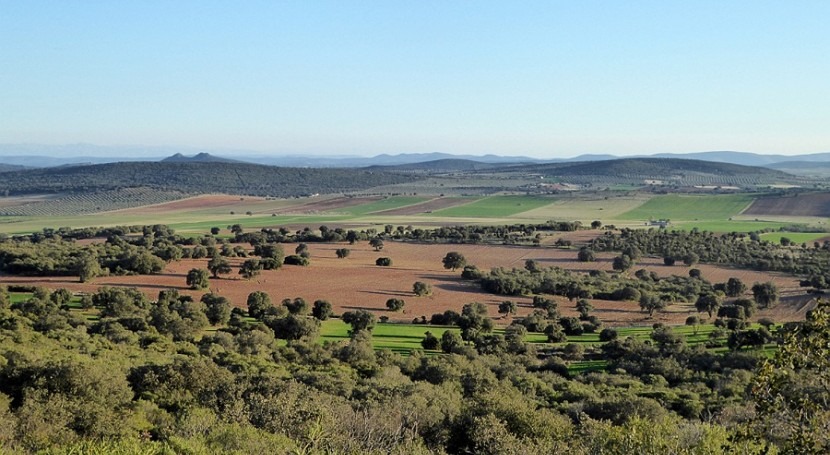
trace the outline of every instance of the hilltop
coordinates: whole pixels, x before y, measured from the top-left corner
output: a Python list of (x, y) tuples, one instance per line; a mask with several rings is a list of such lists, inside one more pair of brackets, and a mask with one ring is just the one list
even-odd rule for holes
[(169, 157), (162, 159), (161, 162), (176, 163), (242, 163), (243, 161), (236, 160), (215, 156), (205, 152), (202, 152), (190, 157), (184, 155), (180, 153), (177, 153)]

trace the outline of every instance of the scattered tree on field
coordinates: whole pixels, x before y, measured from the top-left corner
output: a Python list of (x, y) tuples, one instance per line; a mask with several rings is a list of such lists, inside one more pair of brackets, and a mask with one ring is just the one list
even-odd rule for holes
[(413, 285), (413, 291), (415, 295), (420, 297), (427, 296), (432, 294), (432, 288), (430, 284), (420, 281), (416, 281)]
[(778, 303), (779, 295), (777, 286), (772, 282), (766, 282), (764, 283), (755, 283), (751, 289), (756, 302), (760, 308), (769, 308), (774, 306)]
[(513, 301), (504, 301), (500, 303), (498, 308), (498, 312), (506, 317), (512, 315), (514, 315), (517, 311), (517, 304)]
[(350, 249), (346, 248), (341, 248), (336, 250), (336, 253), (337, 257), (343, 259), (343, 258), (347, 258), (350, 254)]
[(402, 299), (395, 298), (391, 298), (386, 301), (386, 307), (391, 311), (401, 311), (404, 307), (406, 302)]
[(248, 259), (243, 262), (238, 272), (243, 278), (247, 279), (251, 279), (257, 276), (261, 273), (262, 266), (259, 260), (255, 259)]
[(384, 244), (383, 240), (379, 237), (374, 237), (369, 241), (369, 245), (375, 249), (375, 251), (379, 251), (383, 249), (384, 245)]
[(194, 290), (198, 290), (205, 289), (209, 287), (209, 274), (208, 270), (197, 268), (192, 268), (187, 274), (186, 279), (186, 283), (190, 288)]
[(444, 269), (450, 269), (454, 271), (459, 268), (463, 268), (466, 264), (466, 260), (464, 256), (460, 253), (454, 251), (448, 252), (442, 261)]
[(217, 255), (208, 261), (207, 268), (213, 274), (213, 278), (217, 278), (219, 274), (227, 274), (231, 273), (232, 269), (229, 262), (224, 258)]

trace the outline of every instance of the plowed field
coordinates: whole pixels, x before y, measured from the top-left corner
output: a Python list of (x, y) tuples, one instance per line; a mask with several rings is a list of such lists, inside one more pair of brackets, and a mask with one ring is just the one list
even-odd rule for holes
[(777, 197), (766, 197), (756, 199), (744, 213), (744, 215), (764, 215), (787, 216), (805, 216), (830, 217), (830, 193), (811, 193), (809, 194), (801, 194), (793, 196)]
[[(303, 297), (309, 302), (319, 299), (330, 300), (338, 313), (354, 309), (367, 309), (394, 320), (411, 321), (414, 317), (427, 316), (449, 309), (459, 311), (466, 302), (478, 301), (487, 304), (493, 317), (498, 317), (497, 304), (507, 298), (520, 304), (519, 315), (531, 312), (530, 298), (498, 296), (482, 292), (477, 284), (461, 280), (459, 271), (452, 272), (443, 268), (441, 260), (448, 251), (460, 251), (473, 264), (484, 270), (497, 266), (522, 268), (526, 259), (534, 259), (544, 266), (556, 265), (571, 270), (600, 269), (610, 271), (612, 254), (599, 254), (597, 263), (583, 263), (576, 261), (576, 251), (544, 248), (475, 245), (428, 245), (388, 242), (383, 250), (377, 253), (366, 244), (310, 244), (311, 265), (307, 267), (286, 266), (274, 271), (265, 271), (257, 278), (247, 282), (234, 274), (211, 280), (211, 290), (229, 298), (235, 305), (244, 307), (247, 295), (256, 290), (266, 291), (276, 303), (285, 298)], [(96, 278), (92, 283), (79, 283), (72, 277), (35, 278), (31, 277), (2, 277), (2, 282), (36, 284), (52, 288), (65, 287), (74, 291), (93, 292), (101, 286), (136, 286), (154, 298), (161, 289), (176, 288), (183, 293), (198, 297), (203, 293), (188, 290), (185, 285), (185, 274), (192, 268), (205, 268), (207, 260), (183, 260), (169, 264), (164, 273), (150, 276), (116, 276)], [(803, 319), (805, 313), (812, 305), (795, 277), (705, 265), (698, 265), (704, 277), (713, 282), (724, 282), (730, 277), (738, 277), (750, 286), (757, 281), (773, 280), (781, 290), (782, 302), (776, 308), (759, 312), (758, 317), (769, 316), (778, 321)], [(649, 320), (639, 309), (637, 302), (621, 302), (594, 300), (595, 314), (609, 325), (627, 325), (650, 324), (656, 321), (681, 325), (694, 310), (691, 304), (677, 304)], [(665, 267), (660, 259), (645, 258), (634, 267), (652, 270), (663, 276), (688, 274), (688, 268), (681, 266)], [(416, 280), (432, 284), (434, 294), (428, 297), (415, 297), (411, 287)], [(406, 301), (405, 313), (387, 312), (385, 301), (392, 297), (402, 298)], [(557, 298), (564, 315), (576, 315), (572, 303), (563, 298)], [(393, 258), (392, 267), (377, 267), (374, 261), (381, 256)], [(336, 259), (335, 249), (351, 248), (351, 255), (346, 259)], [(287, 254), (293, 252), (295, 246), (288, 244), (283, 246)], [(242, 258), (231, 260), (237, 266)]]

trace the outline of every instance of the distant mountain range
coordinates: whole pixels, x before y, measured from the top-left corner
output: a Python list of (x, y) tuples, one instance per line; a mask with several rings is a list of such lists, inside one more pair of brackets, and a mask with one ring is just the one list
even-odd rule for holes
[[(0, 144), (0, 165), (35, 167), (52, 167), (70, 165), (82, 165), (136, 161), (217, 162), (239, 162), (292, 167), (313, 167), (317, 168), (340, 167), (395, 166), (444, 160), (463, 160), (492, 164), (524, 163), (529, 164), (598, 161), (611, 160), (622, 158), (636, 158), (630, 156), (622, 157), (611, 154), (585, 154), (570, 158), (560, 158), (542, 159), (525, 156), (477, 155), (458, 155), (446, 153), (418, 153), (384, 154), (371, 157), (349, 156), (330, 156), (297, 154), (289, 155), (270, 155), (248, 150), (211, 150), (210, 152), (171, 147), (148, 147), (132, 146), (116, 147), (76, 144), (59, 146), (23, 144)], [(711, 151), (690, 153), (663, 153), (636, 157), (691, 159), (751, 166), (762, 166), (778, 169), (810, 169), (810, 163), (830, 163), (830, 153), (822, 153), (795, 155), (765, 154), (729, 151)], [(787, 163), (785, 168), (779, 163)]]

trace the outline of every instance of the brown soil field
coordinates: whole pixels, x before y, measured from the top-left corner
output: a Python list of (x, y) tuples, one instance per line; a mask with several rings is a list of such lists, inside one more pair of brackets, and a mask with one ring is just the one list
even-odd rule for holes
[[(366, 244), (310, 244), (311, 262), (309, 267), (285, 266), (278, 270), (264, 272), (256, 278), (247, 282), (234, 274), (211, 280), (210, 289), (228, 298), (237, 306), (244, 307), (247, 295), (256, 290), (266, 291), (276, 303), (285, 298), (303, 297), (309, 302), (319, 299), (330, 300), (338, 313), (355, 309), (367, 309), (394, 320), (407, 321), (451, 309), (459, 312), (464, 304), (475, 301), (488, 304), (491, 317), (498, 318), (497, 307), (502, 300), (513, 300), (519, 303), (519, 316), (531, 312), (530, 298), (501, 296), (484, 293), (476, 284), (461, 280), (459, 271), (444, 270), (441, 260), (448, 251), (459, 251), (469, 262), (484, 270), (497, 266), (522, 268), (526, 259), (534, 259), (544, 266), (559, 266), (570, 270), (611, 269), (612, 254), (598, 254), (597, 263), (581, 263), (575, 259), (577, 250), (544, 248), (478, 245), (443, 245), (388, 242), (383, 250), (377, 253)], [(188, 290), (185, 285), (185, 274), (192, 268), (205, 268), (207, 260), (183, 260), (169, 264), (162, 274), (147, 276), (113, 276), (96, 278), (93, 282), (81, 284), (74, 277), (31, 277), (3, 276), (1, 281), (5, 284), (33, 284), (53, 288), (65, 287), (76, 292), (94, 292), (101, 286), (135, 286), (154, 298), (161, 289), (174, 288), (198, 298), (204, 292)], [(738, 277), (750, 286), (755, 282), (771, 280), (777, 284), (783, 300), (776, 308), (759, 312), (757, 317), (771, 317), (777, 321), (801, 320), (813, 304), (795, 277), (699, 264), (703, 277), (713, 282), (724, 282), (730, 277)], [(649, 325), (655, 322), (683, 324), (687, 316), (695, 313), (692, 304), (676, 304), (649, 320), (639, 309), (638, 303), (593, 300), (596, 315), (607, 324), (614, 326), (633, 325)], [(662, 276), (688, 274), (688, 268), (681, 266), (666, 267), (659, 258), (644, 258), (633, 269), (645, 268)], [(411, 287), (416, 280), (431, 283), (434, 293), (428, 297), (415, 297)], [(404, 313), (391, 313), (386, 310), (385, 301), (393, 297), (404, 298), (406, 305)], [(573, 303), (564, 298), (556, 297), (563, 315), (576, 315)], [(352, 249), (348, 259), (336, 259), (335, 249), (344, 247)], [(390, 257), (394, 261), (391, 267), (374, 266), (377, 257)], [(295, 245), (287, 244), (283, 246), (287, 254), (294, 251)], [(232, 259), (234, 265), (241, 263), (243, 258)], [(506, 324), (510, 320), (498, 319), (498, 323)]]
[(303, 213), (315, 213), (324, 212), (360, 205), (366, 203), (373, 202), (381, 199), (381, 197), (355, 197), (351, 198), (347, 197), (335, 197), (337, 198), (326, 199), (307, 203), (286, 208), (275, 211), (272, 210), (268, 211), (278, 214)]
[[(141, 214), (151, 214), (168, 213), (191, 210), (205, 209), (227, 207), (240, 204), (240, 196), (235, 196), (220, 194), (214, 195), (202, 195), (170, 202), (127, 209), (119, 210), (120, 213)], [(260, 201), (265, 199), (258, 197), (249, 197), (245, 196), (245, 201)]]
[(433, 211), (451, 207), (469, 202), (470, 198), (452, 197), (440, 197), (420, 203), (400, 208), (377, 212), (376, 214), (392, 215), (399, 216), (416, 215), (424, 213), (429, 213)]
[(756, 199), (743, 213), (743, 215), (767, 215), (790, 216), (805, 216), (830, 217), (830, 193), (809, 193), (794, 196), (778, 197), (767, 197)]

